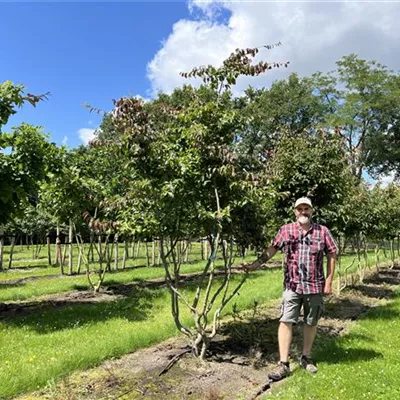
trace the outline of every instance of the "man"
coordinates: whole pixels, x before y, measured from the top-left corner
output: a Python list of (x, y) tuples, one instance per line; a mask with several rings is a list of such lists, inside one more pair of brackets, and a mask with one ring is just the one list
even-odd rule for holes
[[(312, 202), (309, 198), (303, 197), (295, 201), (294, 211), (296, 218), (296, 222), (281, 226), (271, 246), (263, 252), (260, 258), (251, 264), (244, 267), (247, 271), (255, 270), (275, 255), (278, 250), (283, 250), (285, 256), (284, 279), (284, 289), (282, 305), (282, 312), (278, 332), (278, 336), (280, 360), (277, 367), (267, 376), (274, 381), (281, 380), (290, 374), (289, 359), (289, 352), (292, 340), (292, 326), (298, 322), (301, 307), (303, 306), (304, 314), (304, 339), (302, 355), (300, 361), (300, 365), (311, 373), (317, 373), (317, 368), (310, 355), (317, 329), (317, 323), (323, 312), (323, 294), (330, 294), (332, 290), (331, 286), (335, 267), (335, 256), (337, 252), (337, 247), (328, 228), (322, 225), (312, 223), (311, 219), (313, 212)], [(325, 278), (323, 268), (323, 253), (327, 254), (327, 273)]]

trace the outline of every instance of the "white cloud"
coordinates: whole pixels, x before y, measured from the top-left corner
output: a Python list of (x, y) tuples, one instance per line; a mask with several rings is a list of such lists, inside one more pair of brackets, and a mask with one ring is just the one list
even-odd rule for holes
[(141, 100), (146, 103), (147, 102), (151, 101), (151, 99), (146, 97), (144, 97), (140, 95), (134, 95), (133, 97), (137, 99)]
[[(183, 19), (174, 24), (172, 32), (148, 65), (148, 76), (151, 82), (153, 94), (159, 91), (170, 92), (177, 86), (189, 81), (180, 77), (179, 72), (189, 71), (196, 66), (208, 64), (218, 65), (236, 48), (251, 47), (275, 43), (281, 40), (283, 46), (269, 51), (261, 51), (261, 57), (267, 61), (290, 61), (290, 67), (286, 70), (273, 70), (257, 78), (243, 78), (238, 85), (238, 90), (242, 90), (250, 84), (254, 86), (269, 85), (273, 79), (285, 77), (291, 72), (297, 72), (302, 75), (309, 75), (318, 70), (327, 71), (335, 68), (335, 62), (345, 54), (356, 53), (362, 58), (375, 59), (393, 69), (400, 69), (400, 53), (397, 49), (400, 36), (400, 3), (382, 2), (259, 2), (234, 2), (219, 0), (190, 0), (188, 7), (192, 11), (193, 20)], [(215, 16), (219, 15), (222, 6), (230, 17), (224, 22), (218, 22)]]
[(90, 141), (94, 139), (94, 135), (95, 129), (86, 128), (82, 128), (78, 130), (78, 133), (79, 137), (84, 144), (87, 145)]
[(68, 137), (66, 136), (64, 136), (62, 141), (62, 145), (66, 146), (68, 142)]

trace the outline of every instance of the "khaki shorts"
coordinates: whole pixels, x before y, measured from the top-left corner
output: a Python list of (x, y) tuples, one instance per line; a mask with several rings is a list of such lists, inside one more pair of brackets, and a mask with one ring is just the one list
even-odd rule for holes
[(324, 311), (323, 294), (314, 294), (302, 295), (286, 289), (283, 294), (280, 322), (284, 322), (297, 324), (300, 314), (300, 310), (303, 305), (304, 313), (304, 322), (308, 325), (316, 325), (321, 317)]

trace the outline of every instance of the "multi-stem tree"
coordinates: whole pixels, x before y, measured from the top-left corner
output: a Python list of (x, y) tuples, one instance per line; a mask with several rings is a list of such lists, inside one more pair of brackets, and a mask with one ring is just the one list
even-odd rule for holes
[[(194, 353), (201, 358), (205, 358), (210, 341), (217, 331), (222, 311), (244, 283), (245, 276), (233, 285), (232, 278), (233, 246), (235, 235), (244, 224), (243, 218), (253, 218), (254, 224), (259, 213), (254, 211), (263, 203), (264, 185), (260, 177), (245, 170), (239, 160), (237, 149), (239, 133), (244, 129), (248, 119), (229, 101), (229, 90), (240, 75), (258, 75), (272, 68), (286, 64), (251, 63), (259, 49), (238, 49), (227, 58), (220, 67), (207, 66), (194, 69), (182, 76), (202, 78), (205, 87), (198, 90), (187, 87), (182, 93), (185, 101), (180, 104), (161, 100), (165, 94), (151, 104), (145, 104), (136, 98), (123, 98), (115, 102), (113, 117), (115, 128), (119, 133), (120, 146), (115, 148), (131, 177), (125, 181), (127, 189), (126, 193), (109, 199), (109, 206), (119, 210), (119, 222), (123, 230), (159, 237), (161, 255), (171, 296), (172, 315), (179, 330), (188, 336)], [(182, 246), (178, 246), (179, 241), (208, 236), (211, 253), (197, 282), (194, 297), (190, 299), (181, 282)], [(194, 326), (185, 324), (180, 311), (183, 303), (194, 318)], [(221, 272), (221, 278), (215, 278)]]

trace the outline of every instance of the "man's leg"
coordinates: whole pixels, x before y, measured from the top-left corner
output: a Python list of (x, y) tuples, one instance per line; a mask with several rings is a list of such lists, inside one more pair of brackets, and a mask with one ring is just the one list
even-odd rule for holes
[(280, 361), (287, 362), (288, 362), (291, 343), (292, 341), (292, 323), (286, 322), (280, 322), (278, 333), (279, 350), (280, 356)]
[(304, 333), (303, 352), (300, 361), (301, 366), (312, 373), (317, 373), (317, 368), (311, 357), (311, 352), (314, 341), (317, 331), (317, 324), (322, 314), (323, 310), (323, 298), (321, 294), (317, 294), (313, 295), (308, 295), (304, 296)]
[(286, 377), (290, 374), (289, 359), (289, 353), (292, 340), (292, 325), (297, 323), (300, 311), (302, 300), (301, 296), (291, 291), (287, 290), (283, 293), (282, 309), (282, 313), (278, 330), (278, 336), (280, 359), (277, 367), (268, 374), (268, 376), (271, 380), (276, 381), (280, 380)]
[(302, 354), (309, 357), (311, 353), (312, 346), (316, 335), (317, 329), (317, 325), (308, 325), (306, 322), (304, 325), (304, 335), (303, 352)]

